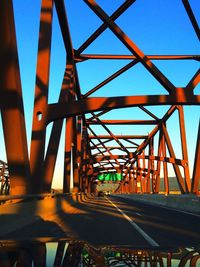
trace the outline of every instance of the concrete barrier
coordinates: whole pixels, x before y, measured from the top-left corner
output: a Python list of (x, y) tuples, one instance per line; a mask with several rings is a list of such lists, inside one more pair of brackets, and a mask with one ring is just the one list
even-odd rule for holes
[(200, 214), (200, 198), (199, 196), (191, 195), (170, 195), (150, 194), (118, 194), (115, 196), (131, 199), (135, 201), (145, 202), (144, 203), (156, 205), (175, 209), (182, 211), (191, 212), (191, 213)]

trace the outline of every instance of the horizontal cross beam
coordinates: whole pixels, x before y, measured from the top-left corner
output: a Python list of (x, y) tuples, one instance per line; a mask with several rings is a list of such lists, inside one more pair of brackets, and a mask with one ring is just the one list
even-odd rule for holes
[[(116, 138), (121, 139), (144, 139), (148, 137), (148, 135), (115, 135)], [(92, 135), (89, 135), (89, 139), (112, 139), (114, 138), (110, 135), (100, 135), (96, 136)]]
[[(41, 112), (42, 116), (44, 115), (44, 119), (46, 120), (46, 125), (53, 121), (76, 115), (82, 114), (89, 113), (102, 110), (106, 110), (122, 108), (143, 106), (158, 105), (200, 105), (200, 95), (194, 95), (193, 92), (185, 90), (184, 88), (177, 88), (172, 95), (154, 95), (132, 96), (105, 97), (100, 97), (88, 98), (77, 101), (72, 101), (69, 104), (63, 103), (50, 104), (37, 112)], [(4, 106), (4, 104), (2, 101), (1, 105)]]
[(95, 125), (105, 124), (108, 125), (153, 125), (157, 124), (157, 121), (153, 120), (101, 120), (101, 122), (100, 122), (96, 120), (86, 120), (86, 124)]

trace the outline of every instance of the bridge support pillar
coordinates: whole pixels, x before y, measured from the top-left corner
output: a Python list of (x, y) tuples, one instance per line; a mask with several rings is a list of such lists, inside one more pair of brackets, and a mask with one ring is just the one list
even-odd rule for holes
[(17, 47), (12, 0), (2, 0), (0, 3), (0, 41), (1, 39), (0, 51), (0, 105), (6, 151), (11, 183), (11, 194), (29, 194), (31, 189), (30, 178), (30, 170), (27, 145), (27, 141), (22, 94), (20, 75), (19, 68)]
[(32, 132), (31, 141), (30, 158), (31, 174), (32, 178), (33, 190), (34, 193), (42, 193), (42, 172), (44, 160), (45, 146), (46, 132), (46, 128), (45, 119), (42, 113), (43, 109), (47, 106), (48, 102), (49, 80), (50, 61), (51, 41), (52, 28), (53, 6), (53, 0), (42, 0), (41, 9), (40, 24), (40, 28), (38, 50), (37, 68), (36, 75), (35, 93), (34, 100), (34, 108), (33, 115)]
[(76, 117), (73, 117), (73, 121), (72, 134), (72, 149), (73, 165), (73, 192), (78, 192), (80, 191), (79, 184), (79, 179), (78, 164), (77, 160), (78, 160), (77, 141), (77, 124)]

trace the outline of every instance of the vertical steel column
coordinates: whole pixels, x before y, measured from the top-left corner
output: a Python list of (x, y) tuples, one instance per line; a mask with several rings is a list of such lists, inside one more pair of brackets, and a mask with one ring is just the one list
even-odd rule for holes
[(200, 178), (200, 120), (199, 122), (199, 126), (197, 139), (196, 148), (195, 157), (193, 173), (192, 184), (191, 192), (197, 194), (199, 190)]
[[(159, 193), (160, 185), (160, 176), (161, 166), (161, 162), (159, 159), (157, 162), (157, 167), (156, 182), (155, 189), (155, 193)], [(161, 128), (159, 132), (158, 148), (158, 154), (157, 152), (158, 157), (161, 157), (162, 155), (162, 133)]]
[(0, 105), (3, 128), (6, 151), (11, 183), (11, 194), (25, 194), (30, 193), (30, 170), (27, 145), (27, 141), (25, 123), (23, 102), (21, 84), (19, 68), (17, 47), (16, 38), (14, 19), (12, 0), (0, 0), (0, 38), (1, 42), (0, 49)]
[[(147, 178), (146, 193), (151, 193), (151, 172), (150, 174), (151, 166), (151, 161), (149, 157), (148, 162), (148, 165)], [(149, 156), (151, 155), (151, 145), (150, 141), (148, 145), (149, 151)]]
[[(178, 165), (174, 164), (173, 165), (174, 171), (176, 175), (177, 180), (179, 185), (180, 190), (182, 194), (186, 193), (186, 188)], [(168, 149), (170, 156), (171, 157), (175, 159), (176, 158), (172, 144), (165, 125), (163, 124), (162, 123), (162, 127), (165, 139)]]
[[(142, 185), (143, 191), (145, 194), (146, 190), (146, 176), (145, 176), (143, 177), (142, 178)], [(145, 154), (145, 150), (143, 150), (142, 155), (144, 158), (142, 160), (142, 167), (144, 171), (146, 167)]]
[(122, 180), (121, 189), (122, 194), (126, 193), (125, 188), (125, 182), (123, 181)]
[[(168, 173), (167, 162), (163, 161), (163, 166), (164, 178), (165, 194), (167, 194), (168, 196), (169, 192), (169, 182)], [(163, 132), (162, 133), (162, 128), (161, 130), (162, 135), (161, 139), (162, 145), (163, 157), (166, 157), (166, 145)]]
[(134, 175), (131, 171), (130, 173), (130, 178), (131, 188), (131, 192), (129, 193), (134, 193)]
[(37, 69), (36, 74), (36, 81), (34, 103), (34, 105), (32, 131), (31, 143), (30, 158), (31, 173), (32, 177), (33, 191), (35, 193), (40, 193), (42, 189), (42, 170), (44, 158), (45, 144), (46, 130), (45, 119), (43, 118), (42, 109), (47, 105), (48, 101), (49, 78), (50, 62), (50, 56), (51, 40), (52, 28), (53, 6), (53, 0), (42, 0), (40, 22), (39, 40), (38, 49)]
[(181, 139), (182, 153), (183, 159), (187, 161), (187, 163), (182, 167), (184, 168), (185, 184), (187, 192), (188, 194), (191, 190), (191, 185), (190, 174), (188, 160), (188, 153), (187, 148), (186, 133), (185, 129), (184, 114), (183, 108), (182, 106), (178, 106), (179, 120), (180, 131)]
[(128, 172), (125, 176), (125, 193), (128, 193), (129, 191), (129, 181), (128, 178), (129, 180), (128, 174)]
[[(152, 188), (152, 192), (155, 193), (156, 182), (155, 179), (155, 175), (154, 171), (151, 175)], [(151, 151), (151, 155), (154, 156), (154, 141), (153, 136), (150, 140)], [(151, 170), (155, 171), (155, 167), (154, 160), (150, 160)]]
[(131, 173), (129, 169), (128, 176), (128, 183), (129, 187), (128, 192), (131, 193), (132, 193), (132, 188), (131, 177)]
[(77, 160), (78, 176), (79, 190), (81, 190), (81, 168), (80, 170), (81, 166), (81, 142), (82, 136), (81, 136), (82, 120), (82, 116), (78, 116), (77, 119)]
[(76, 117), (77, 116), (73, 117), (73, 121), (72, 136), (72, 148), (73, 164), (73, 192), (79, 192), (80, 188), (79, 187), (79, 175), (78, 171), (77, 154), (77, 122)]
[[(133, 179), (133, 193), (137, 193), (137, 168), (135, 167), (131, 164)], [(135, 165), (136, 166), (137, 163), (136, 162), (134, 163)]]
[[(62, 128), (64, 120), (62, 118), (61, 120), (55, 121), (53, 123), (46, 154), (43, 167), (43, 189), (42, 191), (46, 193), (50, 192), (51, 188), (52, 181), (57, 157), (60, 140), (61, 136)], [(72, 69), (71, 65), (67, 65), (65, 71), (60, 95), (59, 100), (59, 102), (66, 102), (67, 104), (69, 92), (69, 85), (71, 82), (71, 75)]]
[[(87, 151), (86, 153), (87, 147), (87, 138), (86, 140), (87, 134), (87, 130), (85, 125), (82, 125), (82, 140), (81, 144), (82, 148), (81, 151), (82, 149), (82, 161), (85, 161), (87, 158)], [(81, 171), (82, 175), (81, 176), (82, 192), (86, 192), (87, 182), (86, 175), (87, 175), (86, 173), (87, 167), (85, 163), (83, 164), (81, 164)]]
[(138, 193), (138, 186), (137, 186), (138, 184), (139, 182), (140, 186), (140, 193), (143, 192), (142, 182), (141, 167), (140, 163), (140, 159), (137, 159), (137, 183), (136, 187), (137, 187), (137, 191)]
[(71, 117), (66, 119), (66, 125), (65, 142), (65, 147), (64, 164), (64, 171), (63, 188), (63, 192), (65, 193), (69, 193), (70, 191), (71, 166), (72, 162), (71, 161), (72, 154), (71, 156), (72, 144), (72, 134), (73, 122), (73, 118)]

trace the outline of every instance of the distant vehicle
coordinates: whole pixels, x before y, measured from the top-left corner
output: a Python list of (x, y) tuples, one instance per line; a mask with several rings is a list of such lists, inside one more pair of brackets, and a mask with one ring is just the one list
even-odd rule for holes
[(99, 191), (97, 196), (99, 197), (104, 196), (104, 192), (103, 191)]
[(110, 191), (106, 191), (105, 194), (106, 195), (110, 195)]

